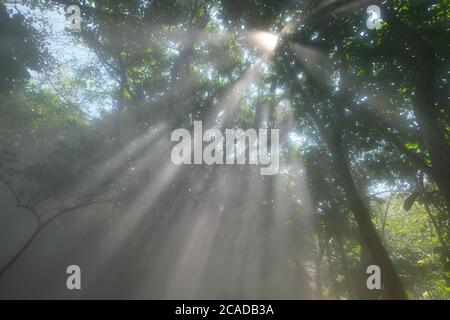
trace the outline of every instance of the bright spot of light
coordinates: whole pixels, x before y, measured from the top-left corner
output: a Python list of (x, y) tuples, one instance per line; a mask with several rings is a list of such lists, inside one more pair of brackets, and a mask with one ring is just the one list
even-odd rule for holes
[(263, 31), (257, 31), (252, 33), (251, 38), (259, 48), (269, 53), (272, 53), (275, 49), (278, 43), (279, 37), (276, 35), (272, 33)]

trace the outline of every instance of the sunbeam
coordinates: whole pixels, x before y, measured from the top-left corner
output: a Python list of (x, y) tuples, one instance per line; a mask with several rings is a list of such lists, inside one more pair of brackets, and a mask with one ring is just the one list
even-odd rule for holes
[(280, 37), (272, 33), (264, 31), (255, 31), (250, 34), (250, 38), (253, 43), (264, 52), (268, 54), (273, 54), (278, 44), (279, 38)]
[[(0, 1), (0, 180), (0, 299), (252, 299), (448, 299), (449, 224), (450, 188), (448, 134), (448, 10), (446, 1), (326, 1), (259, 0), (233, 1), (78, 1), (54, 0), (50, 1)], [(207, 317), (207, 301), (202, 309), (180, 301), (170, 315)], [(275, 318), (285, 313), (277, 308)]]

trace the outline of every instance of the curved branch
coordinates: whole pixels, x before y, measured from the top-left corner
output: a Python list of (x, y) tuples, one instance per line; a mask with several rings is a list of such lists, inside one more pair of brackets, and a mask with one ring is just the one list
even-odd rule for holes
[(12, 186), (11, 182), (8, 181), (4, 178), (0, 176), (0, 180), (9, 190), (13, 195), (16, 201), (16, 207), (18, 208), (22, 208), (28, 210), (33, 216), (36, 220), (39, 227), (42, 223), (42, 222), (35, 208), (29, 205), (22, 203), (19, 196)]

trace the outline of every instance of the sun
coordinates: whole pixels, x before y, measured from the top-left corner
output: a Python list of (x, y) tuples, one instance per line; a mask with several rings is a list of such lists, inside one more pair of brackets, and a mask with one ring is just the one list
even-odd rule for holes
[(278, 35), (269, 32), (263, 31), (256, 31), (251, 33), (251, 39), (255, 44), (255, 45), (264, 51), (268, 53), (273, 53), (277, 45), (278, 45), (279, 37)]

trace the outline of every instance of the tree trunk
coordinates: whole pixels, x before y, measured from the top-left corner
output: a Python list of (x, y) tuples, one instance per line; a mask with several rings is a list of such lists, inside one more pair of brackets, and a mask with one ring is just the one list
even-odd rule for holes
[(6, 265), (1, 268), (0, 273), (0, 277), (1, 279), (6, 272), (6, 271), (10, 269), (14, 264), (22, 255), (28, 248), (39, 234), (41, 231), (43, 227), (43, 225), (39, 226), (38, 226), (30, 237), (20, 248), (16, 253), (9, 261)]
[(345, 282), (347, 293), (349, 299), (353, 299), (354, 297), (353, 288), (352, 284), (351, 277), (349, 270), (347, 258), (343, 245), (342, 240), (342, 236), (340, 235), (336, 235), (336, 241), (338, 248), (339, 254), (341, 259), (342, 267), (345, 278)]
[[(310, 116), (318, 129), (322, 139), (326, 144), (332, 156), (334, 169), (336, 175), (339, 179), (340, 185), (343, 189), (349, 206), (353, 213), (363, 240), (367, 247), (374, 262), (380, 267), (384, 284), (385, 296), (388, 299), (407, 299), (406, 295), (399, 277), (392, 262), (377, 233), (370, 216), (370, 212), (361, 199), (347, 163), (344, 153), (341, 140), (343, 132), (345, 116), (343, 107), (348, 97), (343, 93), (338, 102), (335, 106), (336, 120), (334, 131), (330, 133), (314, 109), (313, 104), (309, 95), (303, 88), (303, 85), (299, 81), (296, 74), (291, 67), (286, 67), (289, 73), (293, 83), (297, 84), (294, 89), (302, 96), (306, 113)], [(345, 87), (345, 79), (341, 79), (344, 87)], [(328, 91), (324, 90), (324, 96), (328, 95)]]
[[(316, 259), (315, 268), (316, 273), (315, 277), (316, 283), (316, 295), (319, 300), (323, 298), (322, 293), (322, 277), (321, 266), (324, 252), (324, 248), (321, 235), (321, 231), (319, 228), (318, 233), (318, 237), (319, 251), (318, 255)], [(319, 227), (320, 229), (320, 224)]]
[(342, 132), (336, 133), (333, 136), (328, 133), (320, 119), (312, 107), (307, 94), (300, 85), (299, 89), (305, 100), (305, 104), (306, 110), (319, 130), (321, 137), (327, 145), (332, 155), (334, 168), (336, 174), (339, 178), (340, 183), (359, 228), (362, 238), (366, 245), (375, 263), (380, 267), (384, 281), (386, 294), (386, 299), (406, 299), (406, 294), (404, 290), (399, 277), (390, 258), (381, 241), (372, 222), (369, 209), (365, 205), (360, 196), (352, 176), (345, 157), (341, 142), (341, 138)]
[(385, 297), (388, 299), (406, 299), (406, 295), (399, 277), (391, 260), (380, 239), (372, 222), (368, 208), (365, 205), (359, 195), (342, 150), (341, 146), (331, 146), (334, 163), (347, 199), (353, 212), (363, 239), (367, 247), (374, 262), (380, 267), (385, 291)]

